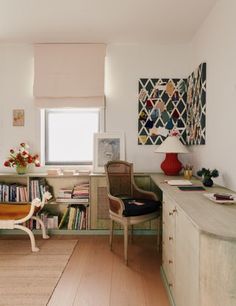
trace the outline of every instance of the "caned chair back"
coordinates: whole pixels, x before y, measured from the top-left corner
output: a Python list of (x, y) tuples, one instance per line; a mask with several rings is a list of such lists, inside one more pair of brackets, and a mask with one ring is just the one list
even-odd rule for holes
[(105, 166), (106, 175), (108, 188), (109, 193), (113, 196), (122, 198), (123, 197), (132, 197), (133, 193), (133, 164), (123, 161), (109, 161)]

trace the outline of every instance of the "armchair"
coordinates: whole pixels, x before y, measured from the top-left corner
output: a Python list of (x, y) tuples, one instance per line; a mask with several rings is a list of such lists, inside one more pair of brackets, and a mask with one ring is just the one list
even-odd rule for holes
[(109, 238), (110, 247), (112, 250), (113, 231), (114, 221), (120, 223), (124, 229), (124, 258), (127, 265), (128, 259), (128, 231), (130, 224), (132, 227), (136, 224), (158, 218), (159, 228), (157, 242), (159, 249), (160, 241), (160, 230), (161, 226), (160, 222), (161, 216), (161, 203), (154, 192), (146, 191), (141, 189), (135, 184), (133, 172), (133, 164), (123, 161), (110, 161), (105, 165), (105, 169), (109, 202), (110, 230), (110, 240)]

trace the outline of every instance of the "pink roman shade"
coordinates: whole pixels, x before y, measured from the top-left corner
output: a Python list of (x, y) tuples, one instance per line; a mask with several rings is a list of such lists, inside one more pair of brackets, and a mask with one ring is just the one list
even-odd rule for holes
[(71, 107), (100, 107), (104, 106), (104, 69), (106, 48), (106, 44), (36, 44), (34, 47), (34, 67), (35, 71), (34, 80), (34, 94), (36, 106), (44, 108)]

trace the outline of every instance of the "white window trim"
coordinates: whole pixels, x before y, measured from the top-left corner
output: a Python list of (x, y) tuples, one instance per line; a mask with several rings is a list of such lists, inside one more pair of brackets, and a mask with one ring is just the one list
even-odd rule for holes
[[(40, 137), (41, 141), (40, 143), (41, 159), (41, 165), (47, 168), (54, 166), (66, 167), (71, 166), (82, 166), (89, 165), (89, 166), (93, 165), (93, 161), (89, 163), (84, 163), (80, 162), (76, 163), (67, 163), (63, 162), (59, 163), (47, 162), (46, 159), (46, 110), (48, 109), (41, 109), (40, 112), (40, 117), (41, 133)], [(99, 123), (98, 132), (104, 132), (105, 126), (105, 107), (100, 107), (99, 110)]]

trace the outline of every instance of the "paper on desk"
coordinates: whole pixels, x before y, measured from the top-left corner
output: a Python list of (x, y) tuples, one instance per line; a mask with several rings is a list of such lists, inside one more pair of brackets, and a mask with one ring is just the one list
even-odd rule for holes
[(192, 185), (192, 182), (188, 180), (168, 180), (166, 181), (169, 185), (176, 186), (188, 186)]

